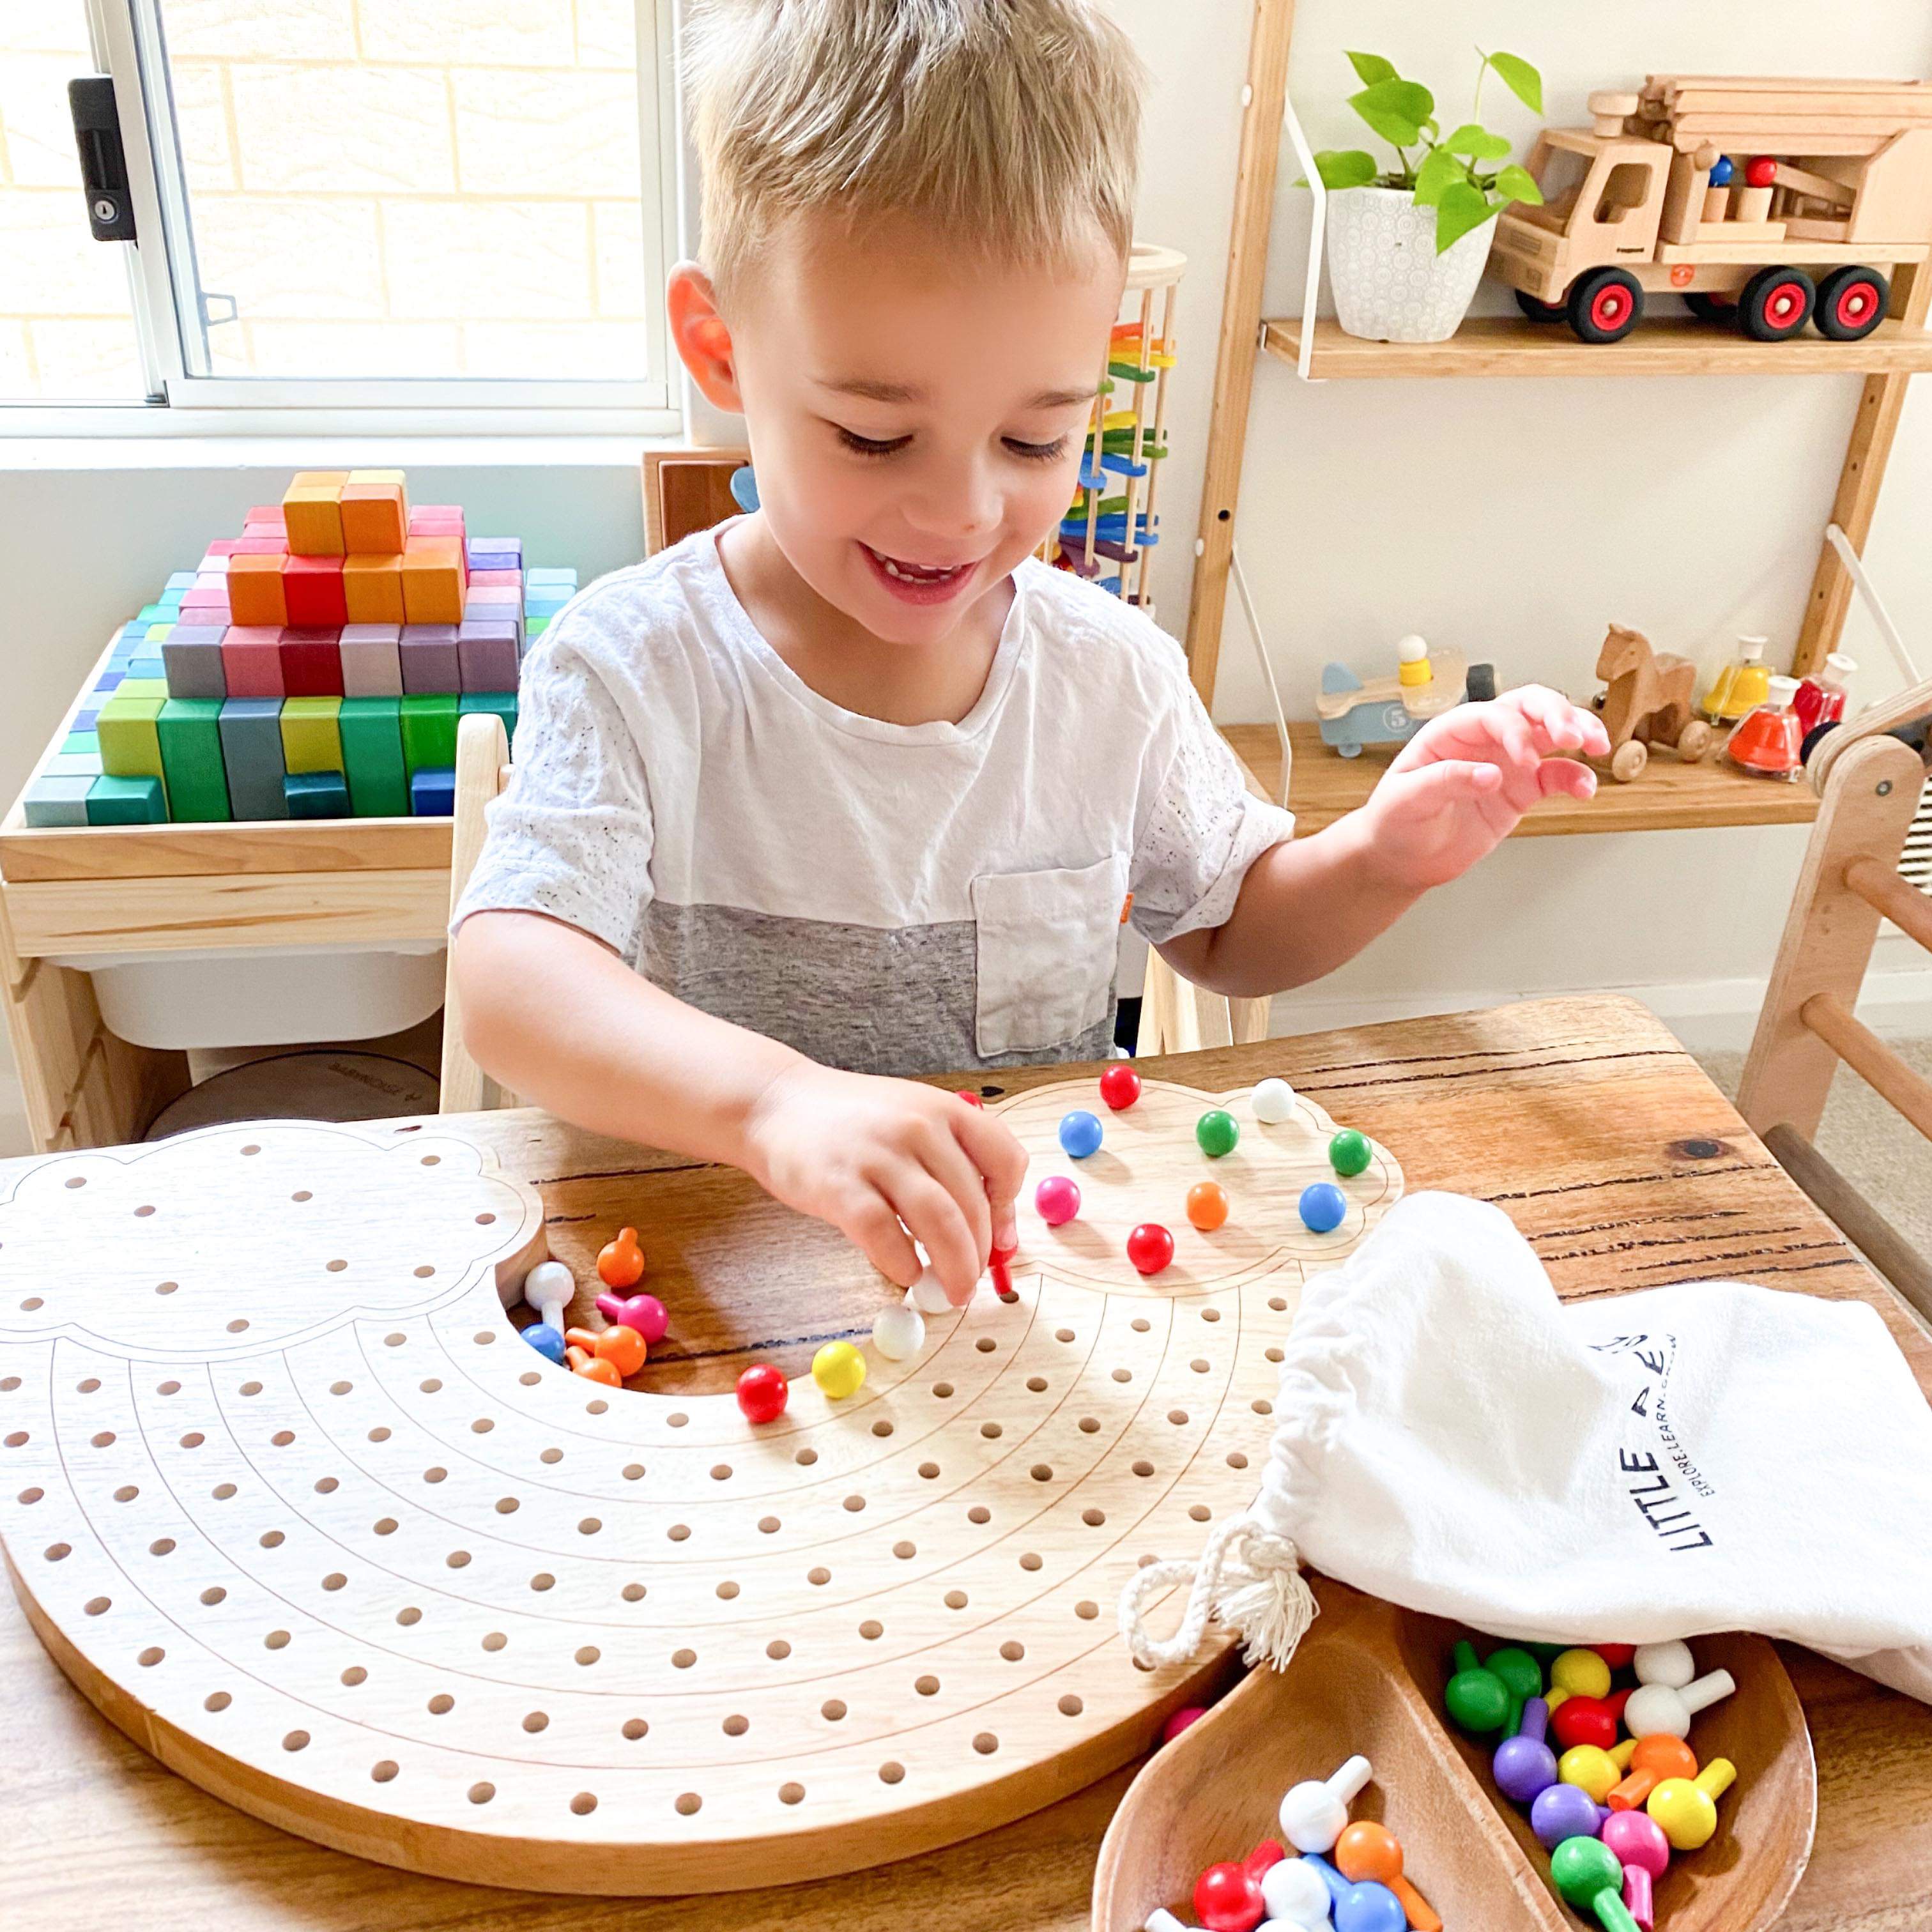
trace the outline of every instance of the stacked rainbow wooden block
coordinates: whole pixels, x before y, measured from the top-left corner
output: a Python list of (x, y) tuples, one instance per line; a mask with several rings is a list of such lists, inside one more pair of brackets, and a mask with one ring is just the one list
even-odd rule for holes
[(42, 826), (280, 819), (448, 815), (452, 809), (456, 734), (463, 713), (494, 711), (514, 733), (520, 662), (528, 645), (576, 590), (574, 569), (525, 569), (519, 538), (470, 538), (460, 506), (410, 506), (403, 472), (370, 470), (298, 473), (280, 504), (250, 509), (239, 538), (212, 543), (196, 570), (171, 575), (160, 598), (121, 630), (68, 734), (24, 795), (26, 822)]

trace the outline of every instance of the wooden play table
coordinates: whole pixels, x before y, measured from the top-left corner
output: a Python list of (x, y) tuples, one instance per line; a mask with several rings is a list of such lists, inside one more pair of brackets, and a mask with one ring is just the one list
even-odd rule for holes
[[(1533, 1002), (1480, 1013), (1334, 1032), (1149, 1062), (1150, 1070), (1207, 1088), (1232, 1087), (1274, 1072), (1396, 1153), (1411, 1189), (1444, 1187), (1497, 1202), (1532, 1242), (1562, 1292), (1583, 1295), (1720, 1276), (1868, 1300), (1880, 1310), (1924, 1386), (1932, 1390), (1932, 1342), (1912, 1315), (1847, 1249), (1670, 1034), (1635, 1002), (1595, 998)], [(299, 1928), (589, 1932), (599, 1926), (696, 1932), (784, 1925), (794, 1931), (1072, 1932), (1086, 1924), (1094, 1856), (1129, 1770), (981, 1838), (899, 1863), (883, 1838), (878, 1871), (790, 1888), (663, 1900), (525, 1895), (421, 1878), (320, 1848), (229, 1808), (148, 1757), (78, 1696), (28, 1629), (10, 1593), (0, 1593), (0, 1921), (14, 1932), (70, 1932), (137, 1922), (152, 1932)], [(727, 1311), (652, 1367), (664, 1388), (725, 1389), (751, 1352), (798, 1373), (819, 1340), (868, 1320), (878, 1288), (736, 1176), (577, 1132), (532, 1111), (470, 1117), (464, 1124), (542, 1193), (553, 1248), (586, 1276), (592, 1247), (619, 1216), (649, 1230), (730, 1197), (736, 1253), (706, 1259), (743, 1284)], [(1809, 1716), (1819, 1766), (1819, 1814), (1813, 1861), (1784, 1922), (1794, 1931), (1875, 1932), (1932, 1923), (1932, 1711), (1792, 1646), (1781, 1647)], [(1051, 1067), (990, 1076), (1002, 1092), (1065, 1077)]]

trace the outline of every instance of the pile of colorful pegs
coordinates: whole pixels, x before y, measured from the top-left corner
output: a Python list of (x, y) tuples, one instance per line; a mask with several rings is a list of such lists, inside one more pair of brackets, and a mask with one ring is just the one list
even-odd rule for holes
[[(1328, 1778), (1303, 1780), (1285, 1793), (1278, 1810), (1283, 1840), (1265, 1839), (1243, 1859), (1214, 1864), (1202, 1873), (1193, 1890), (1192, 1907), (1203, 1932), (1252, 1932), (1265, 1920), (1289, 1932), (1442, 1932), (1442, 1921), (1404, 1874), (1402, 1846), (1386, 1826), (1368, 1820), (1350, 1822), (1348, 1807), (1371, 1779), (1370, 1761), (1360, 1755), (1350, 1757)], [(1172, 1912), (1156, 1910), (1145, 1920), (1146, 1932), (1190, 1932)]]
[[(1532, 1830), (1551, 1853), (1551, 1876), (1568, 1902), (1612, 1932), (1653, 1932), (1653, 1882), (1667, 1868), (1671, 1854), (1705, 1846), (1717, 1830), (1716, 1802), (1736, 1780), (1736, 1766), (1720, 1756), (1701, 1766), (1688, 1740), (1694, 1715), (1734, 1690), (1734, 1680), (1722, 1669), (1700, 1677), (1688, 1645), (1676, 1640), (1645, 1645), (1502, 1646), (1479, 1662), (1473, 1644), (1458, 1642), (1444, 1700), (1452, 1720), (1473, 1737), (1502, 1732), (1492, 1763), (1497, 1788), (1528, 1811)], [(1613, 1688), (1619, 1672), (1634, 1681)]]
[(668, 1328), (668, 1312), (657, 1297), (636, 1290), (645, 1270), (645, 1258), (635, 1229), (626, 1226), (599, 1252), (596, 1268), (605, 1291), (597, 1296), (596, 1306), (610, 1325), (600, 1330), (565, 1326), (566, 1312), (575, 1291), (575, 1280), (566, 1265), (554, 1260), (538, 1264), (524, 1280), (524, 1300), (540, 1316), (538, 1322), (522, 1330), (524, 1341), (552, 1362), (568, 1365), (575, 1374), (616, 1388), (644, 1366), (650, 1348), (662, 1339)]

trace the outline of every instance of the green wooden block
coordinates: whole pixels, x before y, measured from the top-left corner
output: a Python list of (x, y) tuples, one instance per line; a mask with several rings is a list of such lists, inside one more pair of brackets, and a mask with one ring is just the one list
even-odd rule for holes
[(226, 822), (232, 815), (219, 725), (222, 700), (176, 698), (167, 700), (159, 712), (156, 728), (166, 781), (171, 816), (177, 822)]
[(342, 818), (350, 815), (350, 794), (341, 770), (290, 772), (284, 782), (289, 817), (292, 819)]
[(146, 605), (137, 614), (135, 622), (145, 625), (170, 622), (173, 614), (169, 607), (156, 603)]
[(162, 781), (165, 776), (156, 724), (166, 699), (160, 698), (124, 698), (118, 694), (100, 711), (97, 732), (104, 773), (111, 776), (132, 778), (150, 777)]
[(114, 696), (116, 699), (165, 700), (169, 695), (165, 678), (124, 676), (115, 690)]
[(517, 694), (512, 692), (478, 692), (464, 694), (460, 700), (460, 716), (475, 712), (494, 712), (502, 719), (507, 743), (513, 743), (518, 711)]
[(170, 635), (174, 627), (173, 621), (153, 623), (148, 626), (146, 633), (146, 641), (150, 646), (158, 646)]
[(70, 731), (64, 736), (60, 748), (62, 754), (87, 753), (98, 753), (98, 734), (92, 730)]
[(42, 776), (50, 778), (93, 777), (101, 775), (104, 769), (98, 751), (85, 752), (57, 754), (48, 758), (42, 769)]
[(95, 778), (86, 800), (87, 822), (91, 826), (139, 824), (166, 822), (167, 814), (162, 784), (159, 777), (137, 777), (110, 775)]
[(344, 698), (340, 712), (340, 730), (345, 772), (353, 815), (359, 817), (399, 817), (409, 815), (409, 799), (400, 731), (399, 698), (388, 696)]
[(400, 730), (406, 768), (412, 776), (420, 766), (454, 768), (460, 700), (458, 694), (415, 694), (404, 696), (400, 701)]
[[(340, 696), (289, 698), (284, 700), (280, 721), (286, 770), (290, 775), (330, 772), (341, 774), (344, 762), (340, 728)], [(308, 816), (340, 815), (310, 812)]]

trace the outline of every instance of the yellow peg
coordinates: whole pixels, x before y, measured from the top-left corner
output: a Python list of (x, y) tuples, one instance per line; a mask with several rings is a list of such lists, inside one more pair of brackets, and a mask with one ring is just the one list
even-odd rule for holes
[(1679, 1851), (1701, 1848), (1714, 1835), (1717, 1826), (1716, 1800), (1736, 1780), (1736, 1768), (1730, 1760), (1720, 1758), (1709, 1762), (1694, 1780), (1679, 1778), (1664, 1779), (1650, 1794), (1646, 1808), (1673, 1847)]
[(1595, 1746), (1580, 1744), (1565, 1751), (1557, 1762), (1559, 1781), (1581, 1788), (1594, 1804), (1602, 1805), (1610, 1790), (1619, 1782), (1621, 1774), (1610, 1754)]
[(1558, 1654), (1550, 1666), (1551, 1684), (1569, 1694), (1601, 1699), (1609, 1696), (1612, 1677), (1610, 1666), (1594, 1650), (1574, 1648)]

